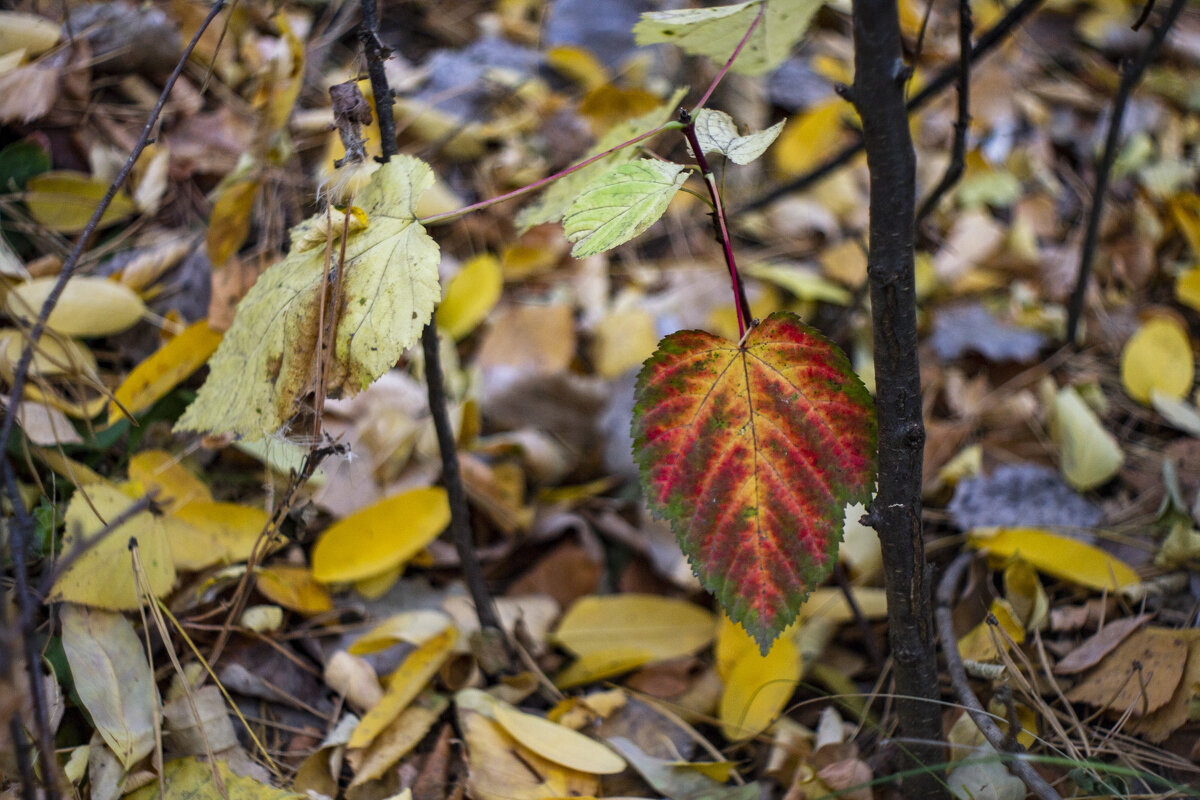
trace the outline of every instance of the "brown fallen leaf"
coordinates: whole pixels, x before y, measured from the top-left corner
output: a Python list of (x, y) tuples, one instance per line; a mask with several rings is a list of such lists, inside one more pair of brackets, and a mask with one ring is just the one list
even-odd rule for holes
[(1182, 678), (1171, 697), (1162, 707), (1132, 722), (1127, 730), (1132, 733), (1141, 735), (1151, 742), (1158, 743), (1163, 742), (1177, 729), (1190, 721), (1192, 700), (1200, 690), (1200, 638), (1192, 637), (1188, 649), (1187, 663)]
[(1115, 621), (1110, 623), (1086, 640), (1060, 660), (1053, 670), (1055, 674), (1066, 675), (1081, 672), (1095, 665), (1129, 636), (1152, 617), (1148, 613)]
[(1084, 679), (1067, 693), (1067, 698), (1073, 702), (1080, 702), (1106, 709), (1115, 714), (1131, 713), (1136, 717), (1144, 716), (1164, 706), (1171, 698), (1182, 677), (1188, 650), (1187, 638), (1182, 632), (1165, 628), (1149, 627), (1135, 633), (1101, 661)]

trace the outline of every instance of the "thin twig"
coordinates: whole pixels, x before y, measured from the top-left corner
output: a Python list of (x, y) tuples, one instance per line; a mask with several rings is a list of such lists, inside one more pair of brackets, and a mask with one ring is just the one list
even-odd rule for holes
[[(864, 148), (864, 140), (860, 137), (808, 172), (758, 197), (731, 213), (735, 214), (759, 209), (784, 196), (807, 189), (851, 162)], [(1022, 0), (1011, 9), (991, 28), (979, 37), (972, 50), (968, 63), (974, 64), (1005, 40), (1009, 33), (1040, 6), (1043, 0)], [(919, 110), (957, 81), (962, 63), (961, 59), (943, 70), (936, 75), (920, 90), (907, 101), (907, 109), (910, 114)]]
[[(926, 742), (912, 745), (908, 758), (916, 764), (939, 764), (942, 734), (935, 643), (921, 519), (921, 470), (925, 432), (923, 424), (917, 338), (914, 254), (915, 220), (915, 154), (903, 95), (911, 72), (904, 63), (898, 9), (894, 0), (853, 0), (853, 28), (855, 79), (849, 93), (862, 121), (869, 176), (869, 232), (868, 271), (872, 312), (878, 429), (878, 490), (869, 508), (869, 524), (878, 531), (882, 550), (889, 622), (888, 630), (894, 664), (897, 712), (903, 737)], [(905, 781), (904, 796), (926, 800), (945, 797), (944, 782), (933, 766)]]
[[(947, 569), (938, 586), (936, 615), (939, 634), (952, 686), (959, 700), (989, 743), (1000, 753), (1021, 754), (1025, 749), (1014, 739), (1009, 742), (969, 686), (969, 681), (959, 653), (953, 627), (952, 610), (960, 581), (973, 556), (971, 553), (963, 553), (956, 558)], [(1026, 762), (1020, 758), (1014, 758), (1007, 764), (1013, 773), (1023, 781), (1029, 790), (1043, 800), (1062, 800), (1060, 795)]]
[(1066, 338), (1067, 343), (1077, 344), (1078, 327), (1098, 243), (1100, 224), (1111, 172), (1119, 150), (1122, 121), (1127, 103), (1149, 64), (1153, 61), (1173, 25), (1186, 4), (1188, 0), (1173, 0), (1146, 43), (1133, 61), (1126, 64), (1114, 101), (1100, 162), (1097, 168), (1095, 187), (1080, 255), (1079, 269), (1069, 305)]
[[(515, 659), (515, 652), (502, 628), (493, 598), (485, 580), (471, 532), (469, 512), (458, 460), (455, 438), (448, 414), (436, 324), (433, 319), (423, 329), (421, 338), (429, 403), (442, 461), (442, 477), (447, 491), (451, 512), (450, 528), (468, 590), (471, 595), (482, 631), (499, 639), (512, 663)], [(391, 115), (390, 104), (391, 92), (383, 65), (383, 48), (368, 46), (365, 51), (373, 93), (376, 99), (382, 129), (383, 117)], [(361, 0), (363, 11), (363, 42), (377, 41), (378, 22), (374, 0)], [(394, 134), (381, 136), (381, 161), (385, 163), (398, 152)], [(379, 106), (380, 97), (389, 98), (386, 106)], [(468, 208), (454, 214), (466, 213)]]
[(973, 21), (969, 0), (959, 0), (959, 43), (961, 68), (958, 75), (957, 90), (957, 115), (954, 127), (954, 139), (950, 161), (941, 179), (919, 208), (915, 221), (919, 227), (924, 218), (936, 208), (939, 201), (960, 180), (965, 168), (966, 144), (970, 121), (970, 88)]

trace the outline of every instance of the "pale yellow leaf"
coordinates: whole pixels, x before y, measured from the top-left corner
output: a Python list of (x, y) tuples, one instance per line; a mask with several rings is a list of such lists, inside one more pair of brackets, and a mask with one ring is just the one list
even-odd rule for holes
[(711, 613), (686, 601), (661, 596), (644, 594), (622, 594), (583, 597), (569, 609), (552, 635), (555, 641), (578, 655), (607, 650), (617, 647), (643, 651), (654, 660), (664, 660), (693, 653), (711, 643), (716, 629), (716, 621)]
[(109, 410), (109, 424), (121, 418), (124, 411), (134, 415), (145, 411), (206, 362), (216, 350), (223, 335), (212, 329), (204, 319), (193, 324), (167, 342), (133, 369), (114, 392), (115, 403)]
[[(327, 382), (329, 393), (355, 394), (394, 366), (405, 349), (416, 342), (440, 295), (437, 272), (439, 248), (414, 217), (414, 202), (434, 180), (429, 166), (414, 158), (400, 155), (381, 167), (355, 201), (367, 215), (367, 228), (349, 235), (341, 275), (341, 306)], [(294, 247), (286, 259), (267, 270), (239, 304), (233, 324), (211, 360), (209, 378), (176, 426), (176, 430), (233, 432), (253, 441), (276, 432), (296, 411), (299, 400), (313, 387), (318, 365), (316, 350), (325, 270), (325, 247), (301, 250)], [(312, 228), (322, 226), (320, 214), (292, 230), (293, 243), (301, 241)]]
[(1145, 322), (1126, 343), (1121, 356), (1121, 374), (1122, 382), (1129, 396), (1143, 404), (1149, 404), (1152, 392), (1156, 391), (1166, 396), (1178, 399), (1186, 395), (1192, 384), (1194, 372), (1194, 356), (1187, 333), (1179, 322), (1172, 316), (1155, 316)]
[(60, 34), (60, 26), (54, 22), (39, 15), (8, 10), (0, 11), (0, 56), (19, 50), (24, 51), (27, 57), (33, 58), (50, 49), (58, 41)]
[(256, 574), (256, 586), (259, 592), (272, 601), (284, 607), (302, 614), (310, 616), (332, 610), (332, 601), (327, 591), (312, 575), (311, 571), (304, 567), (281, 564), (260, 569)]
[[(43, 173), (27, 181), (24, 199), (30, 213), (37, 222), (56, 232), (67, 234), (79, 233), (84, 229), (109, 188), (109, 181), (94, 179), (83, 173), (63, 170)], [(133, 215), (137, 209), (129, 195), (123, 190), (118, 192), (100, 218), (99, 228), (105, 227)]]
[(408, 655), (397, 670), (389, 677), (386, 691), (382, 699), (363, 716), (348, 742), (349, 748), (362, 748), (370, 745), (381, 732), (386, 729), (426, 686), (451, 653), (458, 637), (458, 631), (451, 627), (429, 640)]
[(175, 565), (178, 570), (197, 571), (215, 565), (226, 565), (247, 560), (270, 518), (262, 509), (231, 503), (196, 500), (178, 509), (164, 521)]
[(1101, 486), (1115, 476), (1124, 462), (1124, 455), (1115, 437), (1105, 429), (1097, 416), (1073, 387), (1063, 387), (1054, 398), (1051, 433), (1058, 445), (1062, 472), (1069, 484), (1082, 491)]
[(447, 285), (445, 295), (436, 312), (438, 326), (456, 340), (463, 339), (483, 321), (499, 299), (503, 286), (503, 274), (499, 260), (493, 254), (483, 253), (467, 261)]
[(475, 800), (548, 800), (552, 798), (595, 797), (600, 789), (599, 777), (566, 768), (544, 758), (522, 746), (491, 719), (482, 714), (459, 705), (457, 710), (460, 729), (466, 746), (468, 765), (468, 794)]
[[(99, 277), (75, 276), (67, 281), (65, 287), (47, 321), (49, 329), (61, 334), (83, 338), (108, 336), (128, 329), (140, 320), (146, 308), (136, 293), (122, 284)], [(5, 303), (8, 314), (30, 325), (37, 316), (57, 279), (53, 277), (43, 277), (22, 283), (9, 290)]]
[(155, 722), (157, 715), (155, 682), (141, 641), (128, 620), (121, 614), (87, 608), (68, 603), (61, 606), (62, 643), (74, 680), (74, 686), (96, 729), (112, 751), (127, 769), (152, 752), (155, 745)]
[(379, 623), (353, 642), (348, 649), (351, 654), (364, 655), (380, 651), (401, 642), (417, 645), (423, 644), (449, 627), (452, 623), (451, 618), (443, 612), (432, 610), (414, 610), (393, 615)]
[(781, 713), (787, 701), (794, 693), (802, 672), (802, 659), (791, 637), (781, 635), (772, 645), (770, 650), (764, 657), (756, 646), (745, 648), (731, 667), (719, 705), (718, 713), (724, 737), (730, 741), (741, 741), (756, 735), (770, 725)]
[(583, 89), (590, 91), (608, 83), (610, 78), (607, 68), (586, 47), (574, 45), (561, 45), (550, 49), (544, 54), (546, 64), (557, 72), (581, 85)]
[(1194, 266), (1180, 272), (1176, 280), (1175, 293), (1177, 300), (1195, 310), (1200, 311), (1200, 266)]
[(1044, 530), (1029, 528), (981, 528), (970, 531), (969, 540), (973, 546), (985, 550), (995, 559), (1005, 560), (1018, 556), (1029, 562), (1041, 572), (1075, 584), (1099, 590), (1112, 590), (1139, 583), (1140, 579), (1135, 571), (1122, 561), (1091, 545)]
[(555, 676), (554, 683), (559, 689), (567, 689), (585, 685), (616, 676), (656, 660), (655, 655), (642, 647), (625, 647), (615, 643), (611, 648), (594, 650), (583, 654), (562, 671)]
[(110, 485), (97, 484), (79, 488), (71, 499), (65, 515), (62, 553), (70, 553), (81, 541), (90, 543), (55, 581), (48, 598), (49, 602), (68, 601), (109, 610), (132, 610), (138, 608), (142, 600), (135, 578), (130, 550), (130, 540), (137, 540), (141, 562), (146, 572), (150, 590), (156, 598), (168, 593), (174, 584), (175, 570), (163, 525), (149, 511), (142, 511), (95, 542), (89, 542), (106, 527), (108, 522), (127, 510), (134, 500)]
[[(97, 365), (94, 356), (85, 344), (51, 331), (46, 331), (38, 343), (28, 369), (28, 375), (47, 377), (65, 375), (93, 377), (97, 374)], [(10, 380), (27, 342), (26, 337), (16, 329), (9, 328), (0, 330), (0, 338), (5, 344), (3, 351), (4, 364), (0, 368)]]
[(523, 712), (500, 700), (495, 700), (493, 707), (493, 716), (496, 722), (511, 736), (523, 746), (552, 762), (585, 773), (598, 775), (619, 773), (625, 769), (625, 760), (604, 745), (578, 732), (541, 717)]
[(212, 502), (213, 498), (207, 485), (181, 464), (178, 458), (163, 450), (146, 450), (138, 453), (131, 457), (128, 468), (129, 480), (140, 484), (145, 491), (158, 490), (154, 501), (169, 513), (179, 510), (191, 502)]
[(432, 541), (448, 526), (450, 519), (449, 501), (445, 490), (437, 486), (412, 490), (382, 500), (336, 522), (322, 533), (313, 550), (313, 576), (322, 583), (353, 581), (373, 576), (402, 565)]
[(639, 366), (654, 353), (660, 338), (656, 329), (654, 316), (643, 309), (616, 310), (606, 315), (597, 322), (593, 332), (592, 350), (597, 374), (608, 379), (618, 378), (631, 369)]
[(416, 702), (405, 710), (363, 751), (350, 751), (347, 758), (355, 771), (350, 787), (355, 787), (379, 778), (401, 758), (419, 744), (449, 705), (448, 699), (441, 695), (428, 693), (418, 698)]

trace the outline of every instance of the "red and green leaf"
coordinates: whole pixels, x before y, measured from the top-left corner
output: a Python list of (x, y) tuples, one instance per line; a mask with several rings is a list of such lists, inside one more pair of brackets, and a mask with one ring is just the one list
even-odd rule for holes
[(791, 314), (780, 311), (750, 331), (742, 346), (701, 331), (680, 331), (665, 338), (638, 376), (633, 424), (634, 454), (651, 508), (668, 519), (696, 574), (730, 616), (754, 636), (763, 651), (793, 619), (811, 590), (832, 572), (842, 532), (845, 505), (870, 500), (875, 477), (876, 425), (873, 400), (838, 347)]

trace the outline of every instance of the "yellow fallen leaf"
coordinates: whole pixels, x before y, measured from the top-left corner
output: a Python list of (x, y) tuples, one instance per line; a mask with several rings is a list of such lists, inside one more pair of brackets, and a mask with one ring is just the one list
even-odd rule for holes
[(754, 736), (764, 730), (779, 716), (788, 700), (794, 693), (802, 672), (802, 658), (790, 636), (779, 636), (764, 657), (756, 645), (744, 649), (730, 668), (718, 709), (723, 734), (729, 742), (741, 741)]
[(678, 761), (669, 762), (669, 766), (677, 770), (699, 773), (719, 783), (726, 783), (736, 771), (736, 764), (731, 761), (717, 761), (699, 762)]
[(249, 234), (253, 217), (254, 202), (260, 186), (259, 181), (253, 178), (243, 178), (232, 181), (218, 189), (218, 194), (213, 204), (206, 239), (206, 250), (214, 269), (220, 269), (240, 248)]
[(494, 721), (484, 714), (456, 704), (459, 725), (466, 747), (468, 766), (468, 795), (476, 800), (548, 800), (552, 798), (580, 798), (595, 797), (601, 788), (598, 776), (569, 769), (546, 759), (522, 746)]
[(319, 538), (313, 550), (313, 576), (322, 583), (353, 581), (370, 577), (400, 566), (413, 557), (432, 541), (450, 524), (449, 501), (445, 490), (437, 486), (412, 490), (385, 499), (346, 517), (330, 526)]
[(161, 450), (146, 450), (138, 453), (131, 457), (128, 468), (129, 479), (140, 484), (145, 491), (158, 490), (154, 501), (170, 514), (193, 502), (212, 502), (213, 498), (207, 485), (181, 464), (179, 458)]
[(1191, 192), (1182, 192), (1171, 198), (1167, 203), (1167, 207), (1180, 231), (1187, 241), (1194, 257), (1200, 257), (1200, 196)]
[(284, 607), (305, 615), (314, 615), (332, 610), (332, 600), (323, 586), (313, 578), (311, 571), (303, 567), (283, 565), (262, 568), (256, 574), (256, 584), (258, 591), (270, 600)]
[(237, 563), (248, 559), (257, 541), (269, 522), (270, 516), (262, 509), (231, 503), (197, 500), (177, 509), (165, 522), (175, 565), (178, 570), (198, 571), (214, 565)]
[(624, 673), (656, 660), (654, 654), (640, 647), (625, 647), (615, 645), (610, 648), (591, 651), (583, 654), (555, 677), (554, 682), (557, 687), (563, 690), (589, 684)]
[(1124, 455), (1115, 437), (1103, 427), (1101, 421), (1073, 387), (1068, 386), (1060, 390), (1054, 398), (1051, 422), (1051, 433), (1059, 448), (1061, 470), (1068, 483), (1078, 490), (1085, 491), (1105, 484), (1118, 473), (1124, 462)]
[(711, 642), (715, 633), (716, 621), (711, 613), (686, 601), (656, 595), (638, 594), (622, 594), (603, 596), (587, 596), (576, 602), (564, 616), (552, 636), (555, 641), (578, 655), (611, 649), (615, 646), (647, 652), (653, 660), (664, 660), (694, 653)]
[[(375, 600), (384, 596), (400, 578), (404, 570), (404, 565), (402, 564), (390, 568), (382, 572), (354, 581), (354, 588), (357, 593), (367, 600)], [(411, 560), (416, 561), (416, 556)]]
[(61, 33), (61, 26), (47, 18), (29, 13), (7, 10), (0, 12), (0, 56), (19, 50), (24, 51), (27, 57), (33, 58), (50, 49), (58, 40)]
[[(714, 649), (715, 664), (718, 675), (727, 682), (735, 664), (739, 662), (745, 653), (751, 651), (759, 653), (758, 645), (741, 626), (722, 613)], [(780, 634), (780, 638), (795, 638), (801, 623), (798, 619)]]
[(432, 638), (408, 655), (397, 670), (389, 677), (387, 689), (382, 699), (364, 715), (346, 745), (351, 748), (362, 748), (370, 745), (381, 732), (388, 727), (425, 687), (451, 653), (458, 637), (458, 630), (451, 627)]
[[(855, 620), (855, 614), (846, 599), (843, 591), (837, 587), (819, 587), (811, 593), (807, 601), (800, 607), (797, 618), (802, 623), (812, 619), (820, 619), (836, 624), (841, 624)], [(852, 592), (861, 613), (868, 620), (884, 619), (887, 615), (887, 603), (885, 590), (877, 587), (853, 587)]]
[(448, 699), (441, 695), (426, 692), (404, 711), (363, 751), (349, 751), (347, 758), (354, 770), (354, 776), (349, 788), (355, 787), (379, 778), (402, 757), (418, 745), (449, 705)]
[(996, 597), (989, 608), (989, 613), (1003, 632), (993, 630), (993, 623), (988, 618), (981, 622), (959, 640), (958, 647), (960, 656), (963, 660), (985, 663), (999, 661), (1000, 655), (999, 644), (1006, 652), (1009, 646), (1008, 639), (1018, 644), (1023, 643), (1025, 634), (1024, 628), (1016, 612), (1008, 601)]
[(401, 642), (417, 645), (423, 644), (449, 627), (452, 623), (451, 618), (443, 612), (432, 610), (414, 610), (393, 615), (379, 623), (353, 642), (347, 651), (354, 655), (364, 655), (380, 651)]
[(1122, 382), (1129, 396), (1143, 404), (1150, 404), (1152, 391), (1177, 399), (1184, 397), (1192, 385), (1194, 374), (1194, 356), (1187, 332), (1175, 318), (1168, 316), (1155, 316), (1144, 323), (1125, 344), (1121, 359), (1121, 374)]
[(126, 800), (308, 800), (308, 795), (278, 789), (233, 772), (225, 761), (216, 760), (217, 772), (220, 776), (220, 784), (214, 778), (213, 765), (198, 758), (190, 757), (168, 761), (163, 767), (163, 782), (166, 787), (166, 795), (160, 797), (159, 791), (160, 787), (159, 781), (153, 779), (136, 791), (126, 796)]
[[(110, 610), (132, 610), (138, 608), (142, 600), (135, 578), (129, 547), (131, 539), (137, 539), (140, 558), (146, 572), (150, 590), (156, 598), (168, 593), (174, 584), (175, 570), (163, 525), (149, 512), (144, 510), (85, 548), (56, 580), (47, 599), (51, 602), (67, 601)], [(136, 501), (111, 485), (96, 484), (80, 488), (70, 501), (64, 520), (63, 553), (71, 553), (82, 542), (89, 542), (107, 526), (108, 522), (127, 510)]]
[(33, 456), (41, 461), (58, 475), (64, 478), (77, 488), (92, 485), (112, 485), (108, 480), (86, 466), (69, 458), (55, 449), (32, 446), (29, 450)]
[(544, 718), (523, 712), (500, 700), (494, 700), (493, 718), (505, 731), (523, 746), (552, 762), (585, 773), (598, 775), (619, 773), (625, 769), (625, 760), (604, 745), (578, 732)]
[(133, 369), (114, 392), (115, 403), (109, 410), (109, 424), (114, 423), (126, 413), (134, 414), (145, 411), (206, 362), (216, 350), (223, 335), (212, 329), (204, 319), (193, 324), (172, 338)]
[[(84, 173), (62, 170), (43, 173), (30, 179), (26, 185), (25, 203), (34, 219), (40, 224), (56, 232), (70, 234), (82, 232), (109, 188), (109, 180), (95, 180)], [(117, 193), (101, 217), (99, 227), (103, 228), (128, 217), (136, 212), (136, 205), (124, 190)]]
[[(28, 370), (28, 375), (49, 377), (62, 375), (85, 376), (95, 376), (98, 368), (95, 359), (87, 345), (48, 330), (41, 338), (36, 348)], [(25, 336), (19, 330), (9, 328), (0, 330), (0, 338), (5, 344), (0, 350), (4, 363), (0, 369), (10, 381), (27, 342)]]
[(1042, 628), (1049, 614), (1049, 600), (1033, 566), (1023, 559), (1016, 559), (1005, 568), (1003, 576), (1005, 596), (1025, 629), (1031, 631)]
[(972, 545), (987, 552), (992, 558), (1003, 561), (1019, 556), (1044, 573), (1075, 584), (1099, 590), (1112, 590), (1139, 583), (1140, 579), (1135, 571), (1122, 561), (1091, 545), (1044, 530), (1029, 528), (979, 528), (970, 532), (967, 537)]
[(503, 274), (499, 260), (493, 254), (483, 253), (468, 260), (447, 285), (443, 299), (436, 312), (437, 324), (455, 340), (462, 340), (483, 321), (499, 299), (503, 286)]
[[(355, 394), (394, 366), (405, 349), (416, 342), (440, 295), (437, 271), (439, 248), (416, 220), (413, 209), (417, 199), (433, 182), (432, 170), (418, 159), (400, 155), (378, 169), (355, 200), (368, 217), (367, 228), (351, 234), (345, 242), (345, 260), (341, 270), (342, 303), (325, 384), (330, 393)], [(320, 359), (316, 357), (323, 286), (326, 280), (324, 247), (301, 250), (294, 246), (286, 258), (266, 271), (238, 305), (234, 321), (211, 360), (209, 378), (175, 427), (177, 431), (232, 432), (252, 441), (274, 434), (294, 413), (302, 396), (313, 388)], [(320, 213), (292, 230), (292, 243), (301, 242), (312, 229), (323, 225)]]
[(823, 160), (841, 144), (847, 133), (842, 121), (848, 105), (838, 96), (814, 105), (802, 114), (790, 119), (774, 145), (772, 155), (776, 169), (785, 177), (795, 176), (805, 172)]
[(606, 379), (616, 379), (631, 369), (639, 366), (654, 353), (660, 338), (656, 329), (654, 316), (643, 309), (630, 309), (611, 312), (598, 321), (593, 331), (592, 353), (597, 373)]
[[(47, 320), (47, 326), (52, 330), (64, 335), (84, 338), (108, 336), (128, 329), (140, 320), (145, 311), (145, 306), (137, 294), (122, 284), (102, 278), (86, 276), (76, 276), (69, 279), (54, 309)], [(42, 277), (25, 282), (10, 289), (5, 300), (6, 309), (11, 316), (31, 324), (37, 316), (56, 281), (56, 277)]]
[(1177, 300), (1195, 310), (1200, 311), (1200, 265), (1183, 270), (1177, 277), (1175, 287), (1175, 293)]
[(549, 49), (545, 54), (546, 64), (552, 69), (578, 84), (585, 90), (590, 91), (606, 84), (610, 79), (608, 70), (586, 47), (574, 45), (562, 45)]

